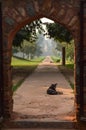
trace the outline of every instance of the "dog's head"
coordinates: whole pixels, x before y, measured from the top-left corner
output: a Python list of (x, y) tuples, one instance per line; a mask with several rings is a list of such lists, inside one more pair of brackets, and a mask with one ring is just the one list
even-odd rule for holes
[(50, 86), (50, 88), (55, 89), (57, 85), (57, 83), (53, 84)]

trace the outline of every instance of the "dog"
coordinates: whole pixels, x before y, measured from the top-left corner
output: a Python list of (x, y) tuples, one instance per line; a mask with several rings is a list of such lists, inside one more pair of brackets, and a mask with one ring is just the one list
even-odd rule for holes
[(51, 85), (47, 90), (47, 94), (52, 95), (57, 95), (58, 93), (56, 90), (57, 83), (55, 84), (51, 84)]

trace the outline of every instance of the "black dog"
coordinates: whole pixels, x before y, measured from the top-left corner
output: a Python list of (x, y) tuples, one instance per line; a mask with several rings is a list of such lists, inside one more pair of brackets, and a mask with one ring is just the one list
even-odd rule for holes
[(51, 85), (47, 90), (47, 94), (53, 95), (57, 95), (58, 94), (56, 90), (57, 83), (55, 84), (51, 84)]

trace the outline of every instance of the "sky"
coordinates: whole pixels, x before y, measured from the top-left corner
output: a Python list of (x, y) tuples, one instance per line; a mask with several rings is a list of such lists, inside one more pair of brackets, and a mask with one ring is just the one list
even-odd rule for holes
[[(54, 23), (55, 22), (45, 17), (44, 17), (42, 18), (41, 19), (42, 23), (46, 23), (46, 22), (50, 23)], [(46, 25), (42, 25), (45, 31), (46, 34), (47, 32)], [(46, 36), (45, 35), (45, 37), (46, 37)]]
[(55, 22), (49, 19), (44, 17), (44, 18), (41, 19), (43, 23), (46, 22), (52, 23)]

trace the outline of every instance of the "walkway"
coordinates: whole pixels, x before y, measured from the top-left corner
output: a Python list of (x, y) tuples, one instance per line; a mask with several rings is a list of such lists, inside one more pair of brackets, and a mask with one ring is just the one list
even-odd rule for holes
[[(51, 57), (47, 57), (38, 67), (33, 74), (32, 74), (28, 77), (27, 78), (21, 86), (14, 94), (13, 99), (14, 97), (14, 107), (13, 111), (17, 114), (15, 114), (16, 119), (26, 119), (35, 120), (35, 119), (43, 121), (46, 120), (50, 120), (69, 121), (74, 120), (74, 96), (73, 91), (68, 83), (65, 78), (59, 70), (55, 63), (54, 64), (50, 58)], [(57, 87), (57, 91), (59, 91), (63, 92), (63, 95), (48, 95), (46, 92), (47, 88), (53, 83), (58, 83)]]

